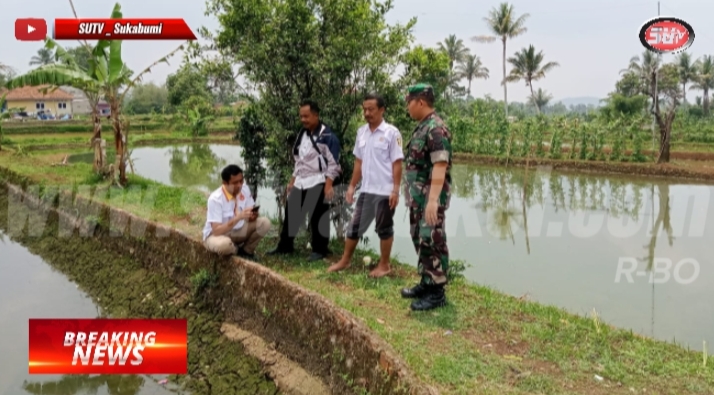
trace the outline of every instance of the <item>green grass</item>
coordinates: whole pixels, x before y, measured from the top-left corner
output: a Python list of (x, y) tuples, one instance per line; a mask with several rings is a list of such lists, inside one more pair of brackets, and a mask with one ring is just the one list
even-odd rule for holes
[[(91, 134), (93, 127), (93, 123), (88, 119), (81, 120), (55, 121), (45, 121), (31, 120), (22, 122), (16, 121), (3, 122), (3, 127), (4, 133), (8, 135), (23, 135), (44, 134), (51, 133), (55, 134), (76, 133), (84, 132)], [(128, 118), (131, 131), (141, 132), (165, 130), (171, 125), (170, 119), (166, 117), (135, 116)], [(220, 117), (208, 127), (210, 132), (218, 133), (235, 132), (236, 128), (231, 117)], [(112, 126), (110, 121), (106, 119), (102, 119), (102, 131), (110, 131)]]
[[(688, 351), (676, 345), (644, 338), (629, 331), (616, 329), (593, 318), (576, 316), (561, 309), (521, 300), (478, 285), (468, 284), (458, 276), (448, 290), (449, 306), (435, 311), (414, 314), (408, 310), (409, 302), (399, 297), (399, 289), (418, 281), (414, 267), (393, 260), (394, 277), (378, 280), (370, 279), (361, 261), (368, 254), (376, 263), (377, 254), (359, 248), (350, 269), (342, 273), (328, 274), (326, 269), (330, 262), (306, 263), (306, 235), (302, 233), (296, 241), (298, 252), (295, 256), (281, 259), (264, 258), (261, 262), (292, 281), (321, 294), (352, 313), (395, 348), (418, 377), (439, 388), (443, 394), (473, 395), (478, 394), (631, 394), (631, 388), (640, 393), (681, 395), (714, 393), (714, 364), (703, 365), (702, 353)], [(205, 196), (200, 192), (165, 186), (130, 175), (130, 187), (124, 190), (109, 188), (92, 174), (90, 164), (50, 167), (63, 155), (62, 151), (23, 156), (0, 152), (0, 165), (47, 185), (91, 184), (122, 209), (172, 226), (198, 238), (205, 219)], [(275, 245), (278, 228), (276, 224), (258, 249), (261, 254)], [(341, 243), (333, 240), (334, 262), (342, 251)], [(146, 187), (156, 187), (156, 199), (146, 199)], [(602, 383), (594, 379), (595, 375), (603, 377)]]

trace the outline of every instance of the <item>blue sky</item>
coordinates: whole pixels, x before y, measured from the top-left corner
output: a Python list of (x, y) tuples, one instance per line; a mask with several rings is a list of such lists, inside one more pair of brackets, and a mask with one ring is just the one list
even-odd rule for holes
[[(612, 90), (620, 70), (626, 66), (631, 56), (641, 54), (644, 49), (638, 39), (639, 29), (645, 21), (657, 15), (657, 1), (628, 0), (593, 2), (557, 0), (524, 1), (511, 1), (518, 13), (529, 13), (527, 33), (509, 42), (507, 51), (509, 55), (530, 44), (544, 51), (547, 61), (557, 61), (562, 65), (534, 86), (542, 88), (558, 99), (587, 96), (603, 97)], [(491, 79), (473, 82), (474, 97), (490, 94), (495, 98), (502, 98), (502, 90), (499, 84), (501, 69), (501, 44), (481, 44), (470, 41), (469, 37), (488, 33), (483, 18), (498, 1), (476, 2), (464, 0), (394, 0), (395, 7), (388, 16), (389, 22), (405, 22), (412, 16), (419, 18), (414, 32), (417, 43), (432, 47), (451, 33), (461, 37), (491, 71)], [(20, 72), (27, 71), (29, 59), (42, 46), (38, 43), (19, 42), (14, 39), (14, 19), (27, 17), (44, 18), (51, 24), (53, 19), (72, 17), (69, 2), (64, 0), (28, 0), (22, 3), (6, 2), (0, 19), (0, 62), (11, 65)], [(197, 0), (122, 0), (121, 4), (126, 17), (183, 17), (196, 32), (201, 25), (215, 29), (217, 24), (214, 18), (204, 16), (205, 2)], [(696, 39), (689, 51), (696, 57), (706, 54), (714, 54), (714, 25), (710, 23), (714, 10), (714, 2), (699, 0), (661, 1), (661, 15), (676, 16), (689, 22), (695, 30)], [(169, 41), (135, 41), (124, 43), (124, 56), (130, 67), (139, 70), (147, 66), (157, 58), (169, 52), (181, 42)], [(80, 17), (108, 17), (115, 2), (104, 0), (74, 0)], [(176, 56), (170, 64), (157, 67), (145, 80), (161, 82), (180, 65), (181, 58)], [(509, 84), (509, 100), (524, 101), (529, 92), (522, 83)], [(69, 41), (67, 45), (72, 46), (77, 43)], [(688, 93), (691, 99), (696, 93)]]

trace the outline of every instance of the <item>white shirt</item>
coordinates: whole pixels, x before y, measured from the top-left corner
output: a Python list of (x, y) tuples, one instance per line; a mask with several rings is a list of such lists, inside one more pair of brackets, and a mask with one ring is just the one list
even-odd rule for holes
[[(211, 223), (216, 223), (223, 224), (229, 222), (238, 212), (255, 205), (254, 198), (253, 200), (249, 187), (244, 183), (240, 194), (229, 201), (224, 191), (222, 186), (211, 193), (207, 202), (207, 219), (203, 231), (203, 240), (205, 240), (211, 235), (212, 231)], [(244, 224), (246, 220), (241, 220), (234, 226), (234, 230), (240, 229)], [(238, 209), (236, 211), (236, 201), (237, 202)]]
[[(298, 189), (305, 190), (309, 189), (321, 183), (325, 183), (326, 179), (324, 174), (317, 174), (307, 177), (302, 177), (300, 176), (296, 177), (295, 181), (293, 186)], [(314, 149), (309, 135), (305, 134), (302, 139), (301, 143), (299, 147), (299, 156), (303, 158)]]
[(368, 124), (364, 125), (358, 129), (355, 147), (353, 152), (356, 157), (362, 161), (362, 185), (359, 191), (372, 194), (388, 196), (394, 191), (394, 181), (392, 169), (392, 164), (396, 161), (405, 159), (402, 149), (402, 141), (400, 131), (394, 126), (384, 121), (372, 132)]

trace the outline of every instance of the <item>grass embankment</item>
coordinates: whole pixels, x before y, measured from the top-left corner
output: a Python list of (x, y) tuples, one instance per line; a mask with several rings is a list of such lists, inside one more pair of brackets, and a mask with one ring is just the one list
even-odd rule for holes
[[(171, 278), (146, 270), (139, 259), (126, 256), (118, 256), (103, 242), (97, 239), (78, 236), (71, 238), (61, 236), (57, 215), (51, 215), (47, 223), (33, 224), (33, 218), (29, 219), (28, 230), (45, 225), (42, 237), (33, 234), (13, 235), (17, 241), (58, 269), (82, 287), (102, 309), (104, 315), (116, 318), (150, 317), (161, 318), (188, 318), (189, 349), (188, 356), (188, 376), (171, 376), (170, 387), (177, 383), (198, 394), (277, 395), (279, 391), (273, 382), (265, 378), (263, 367), (259, 361), (247, 356), (241, 343), (232, 341), (221, 334), (221, 326), (224, 321), (223, 314), (215, 304), (207, 303), (200, 296), (194, 295), (189, 290), (178, 288)], [(125, 393), (138, 393), (144, 379), (139, 376), (124, 376), (118, 385), (113, 378), (65, 376), (56, 382), (28, 383), (24, 387), (30, 393), (46, 393), (53, 388), (89, 388), (98, 383), (95, 388), (105, 383), (110, 386), (120, 385)], [(8, 210), (0, 210), (0, 230), (8, 231)], [(0, 193), (0, 207), (8, 207), (7, 195)], [(61, 172), (55, 180), (69, 180), (69, 172)], [(0, 157), (6, 160), (6, 155), (0, 152)]]
[[(87, 132), (81, 133), (67, 133), (63, 134), (53, 133), (44, 133), (17, 135), (5, 135), (3, 142), (3, 146), (14, 148), (39, 150), (40, 149), (57, 149), (64, 148), (68, 149), (78, 147), (89, 147), (91, 133)], [(139, 145), (165, 143), (188, 143), (192, 142), (203, 143), (231, 143), (234, 136), (234, 133), (210, 133), (206, 136), (194, 137), (184, 133), (174, 131), (162, 130), (156, 130), (148, 132), (131, 132), (129, 135), (129, 150), (134, 145)], [(103, 133), (103, 137), (107, 144), (107, 148), (113, 147), (114, 143), (114, 139), (112, 134)]]
[[(413, 267), (395, 261), (394, 277), (378, 280), (368, 279), (365, 268), (358, 264), (366, 254), (378, 258), (373, 252), (359, 250), (354, 258), (355, 265), (345, 273), (326, 275), (327, 262), (309, 264), (304, 261), (307, 251), (301, 249), (296, 257), (287, 259), (263, 259), (262, 263), (302, 286), (320, 293), (366, 322), (368, 326), (393, 346), (420, 378), (438, 387), (445, 394), (475, 395), (480, 394), (629, 394), (636, 393), (681, 395), (714, 393), (714, 365), (703, 365), (703, 354), (689, 351), (675, 345), (644, 338), (626, 330), (615, 329), (597, 320), (576, 316), (554, 307), (545, 306), (499, 293), (488, 288), (464, 283), (462, 279), (456, 280), (449, 288), (450, 305), (435, 312), (409, 313), (408, 302), (399, 298), (398, 289), (415, 282), (417, 278)], [(130, 182), (137, 187), (114, 193), (112, 203), (128, 211), (182, 230), (198, 238), (205, 218), (205, 196), (199, 192), (159, 185), (130, 175)], [(65, 154), (58, 152), (19, 157), (3, 151), (0, 155), (0, 165), (25, 175), (31, 180), (48, 185), (97, 184), (90, 165), (78, 163), (67, 166), (54, 166)], [(151, 205), (142, 201), (142, 187), (156, 187), (158, 192)], [(259, 249), (261, 253), (275, 245), (277, 229), (273, 229)], [(342, 251), (341, 243), (334, 242), (332, 248), (337, 255)], [(296, 245), (305, 246), (305, 239), (300, 239)]]
[[(18, 135), (22, 135), (45, 134), (50, 133), (55, 134), (78, 133), (83, 132), (90, 133), (93, 129), (93, 123), (88, 119), (80, 120), (68, 120), (64, 121), (56, 120), (49, 120), (45, 121), (35, 120), (18, 121), (14, 120), (3, 122), (3, 130), (5, 134)], [(173, 122), (170, 118), (164, 117), (153, 117), (146, 116), (142, 117), (129, 117), (128, 119), (130, 132), (148, 132), (168, 129)], [(236, 127), (234, 123), (234, 118), (230, 117), (219, 117), (209, 125), (208, 130), (213, 133), (226, 133), (235, 132)], [(112, 130), (112, 125), (110, 120), (103, 118), (101, 122), (103, 132), (109, 132)]]

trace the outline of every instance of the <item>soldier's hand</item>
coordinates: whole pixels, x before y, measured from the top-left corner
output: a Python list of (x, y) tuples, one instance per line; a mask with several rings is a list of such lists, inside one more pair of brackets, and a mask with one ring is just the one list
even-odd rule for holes
[(438, 222), (438, 203), (435, 201), (429, 201), (426, 207), (425, 214), (425, 219), (428, 226), (436, 226)]

